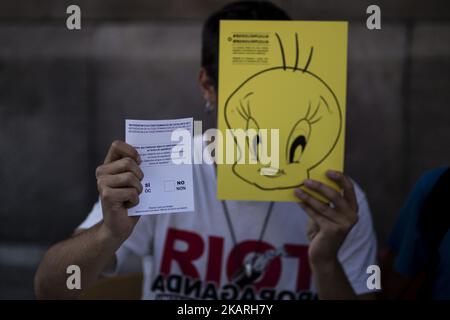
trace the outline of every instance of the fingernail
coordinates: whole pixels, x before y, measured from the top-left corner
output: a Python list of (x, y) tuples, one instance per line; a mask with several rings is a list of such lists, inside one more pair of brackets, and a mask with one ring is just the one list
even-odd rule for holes
[(312, 180), (308, 179), (304, 181), (304, 184), (308, 187), (313, 187), (315, 186), (315, 182)]
[(137, 163), (140, 164), (141, 164), (142, 161), (140, 156), (138, 154)]
[(328, 172), (327, 170), (327, 175), (332, 178), (338, 178), (339, 176), (339, 174), (335, 171), (329, 170)]
[(299, 189), (295, 189), (295, 194), (299, 197), (303, 197), (305, 194), (303, 190)]

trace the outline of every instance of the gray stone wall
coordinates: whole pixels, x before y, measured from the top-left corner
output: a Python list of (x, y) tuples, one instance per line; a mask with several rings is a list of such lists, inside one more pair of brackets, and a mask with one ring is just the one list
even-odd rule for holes
[[(133, 0), (68, 1), (54, 0), (5, 0), (0, 2), (0, 144), (2, 148), (0, 159), (0, 270), (5, 270), (12, 248), (34, 246), (43, 247), (68, 236), (86, 215), (97, 196), (94, 171), (101, 162), (111, 141), (123, 137), (125, 118), (159, 119), (186, 116), (204, 119), (202, 102), (196, 82), (199, 64), (201, 20), (228, 1), (218, 0), (173, 0), (155, 1)], [(449, 164), (450, 115), (450, 12), (447, 1), (420, 1), (416, 0), (378, 1), (382, 11), (382, 30), (370, 31), (365, 28), (365, 10), (371, 1), (296, 0), (275, 1), (297, 19), (328, 20), (350, 20), (348, 71), (348, 88), (346, 148), (346, 170), (364, 189), (372, 206), (374, 223), (380, 243), (384, 243), (404, 199), (413, 183), (425, 170)], [(80, 4), (82, 11), (82, 31), (68, 31), (65, 27), (65, 10), (68, 4)], [(23, 291), (10, 277), (0, 291), (0, 298), (15, 292), (17, 297), (32, 297), (29, 277), (16, 276), (27, 281)], [(34, 270), (33, 262), (21, 267)]]

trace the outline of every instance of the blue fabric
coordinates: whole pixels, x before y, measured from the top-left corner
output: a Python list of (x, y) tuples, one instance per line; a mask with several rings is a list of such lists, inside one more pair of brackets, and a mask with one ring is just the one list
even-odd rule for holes
[[(415, 185), (409, 195), (404, 206), (401, 210), (389, 239), (389, 245), (397, 254), (394, 266), (397, 272), (406, 276), (413, 276), (424, 269), (427, 262), (427, 249), (419, 228), (418, 220), (424, 201), (443, 172), (449, 168), (438, 168), (425, 173)], [(437, 272), (433, 286), (433, 298), (438, 299), (450, 299), (450, 231), (443, 238), (439, 251), (440, 257), (439, 265), (437, 267)]]

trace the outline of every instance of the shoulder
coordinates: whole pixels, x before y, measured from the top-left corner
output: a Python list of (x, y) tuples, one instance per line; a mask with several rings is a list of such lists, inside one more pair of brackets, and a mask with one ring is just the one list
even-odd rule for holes
[(443, 173), (449, 169), (448, 167), (439, 167), (441, 168), (436, 168), (425, 172), (420, 178), (416, 184), (415, 189), (424, 193), (428, 194), (439, 179)]
[(366, 194), (359, 184), (354, 180), (352, 180), (354, 187), (357, 202), (358, 206), (358, 215), (359, 217), (358, 221), (352, 229), (348, 237), (352, 241), (347, 241), (350, 242), (354, 241), (357, 239), (365, 239), (368, 237), (374, 237), (374, 231), (372, 218), (372, 214), (370, 208), (369, 203), (367, 199)]
[(357, 294), (360, 295), (368, 292), (366, 284), (367, 277), (366, 270), (368, 266), (376, 264), (377, 242), (373, 226), (371, 211), (365, 193), (358, 183), (352, 180), (358, 204), (358, 213), (359, 217), (358, 221), (353, 227), (339, 250), (338, 257), (347, 276), (349, 281)]
[(416, 241), (420, 240), (418, 227), (420, 212), (424, 202), (436, 183), (444, 172), (449, 169), (446, 167), (442, 167), (427, 171), (416, 181), (396, 218), (396, 221), (390, 234), (388, 242), (390, 247), (395, 251), (399, 251), (401, 246), (410, 248), (408, 250), (412, 252), (415, 250), (413, 246), (417, 246)]
[(354, 187), (356, 198), (358, 204), (359, 210), (358, 212), (361, 220), (362, 215), (364, 217), (370, 217), (371, 213), (370, 214), (370, 209), (368, 203), (367, 197), (365, 192), (362, 188), (356, 181), (352, 179), (352, 180)]
[(364, 191), (358, 183), (353, 179), (352, 180), (354, 186), (356, 197), (358, 201), (366, 199), (366, 195)]
[(344, 247), (364, 247), (368, 246), (372, 247), (376, 241), (371, 210), (366, 195), (364, 191), (357, 182), (352, 179), (354, 186), (355, 193), (358, 206), (358, 222), (355, 224), (347, 237), (346, 242)]
[(401, 210), (400, 218), (407, 215), (408, 212), (409, 217), (412, 213), (410, 212), (418, 212), (418, 210), (422, 205), (425, 199), (429, 194), (433, 188), (436, 183), (444, 172), (449, 168), (443, 166), (442, 168), (438, 168), (427, 171), (417, 180), (410, 191), (408, 196)]

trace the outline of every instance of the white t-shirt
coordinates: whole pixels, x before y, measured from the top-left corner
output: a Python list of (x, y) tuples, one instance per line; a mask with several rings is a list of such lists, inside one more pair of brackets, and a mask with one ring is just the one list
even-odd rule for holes
[[(221, 202), (216, 199), (216, 177), (214, 165), (202, 164), (194, 165), (195, 205), (196, 211), (192, 213), (166, 214), (142, 216), (131, 235), (117, 252), (118, 266), (119, 271), (126, 263), (126, 252), (130, 251), (139, 256), (145, 257), (143, 299), (209, 299), (314, 299), (316, 295), (308, 262), (307, 214), (296, 203), (282, 202), (275, 203), (262, 240), (259, 241), (269, 202), (226, 201), (237, 243), (233, 241)], [(365, 196), (359, 187), (355, 185), (359, 211), (359, 220), (347, 237), (339, 252), (338, 257), (351, 284), (357, 294), (370, 292), (366, 285), (367, 276), (366, 271), (367, 267), (376, 263), (376, 241), (373, 229), (370, 210)], [(233, 274), (251, 261), (261, 273), (252, 284), (238, 286), (233, 280)], [(101, 204), (96, 203), (89, 215), (79, 228), (88, 228), (102, 220)], [(253, 259), (255, 252), (262, 252), (257, 259)]]

